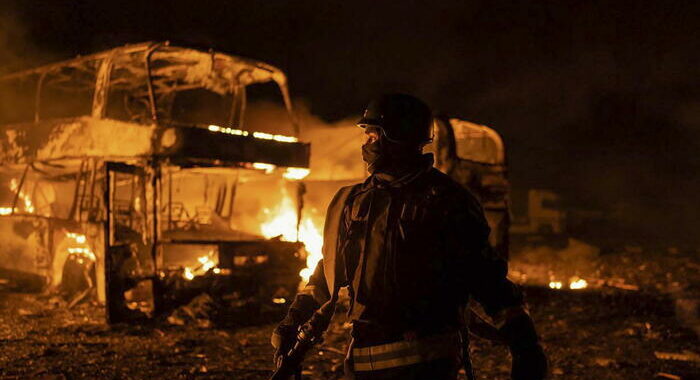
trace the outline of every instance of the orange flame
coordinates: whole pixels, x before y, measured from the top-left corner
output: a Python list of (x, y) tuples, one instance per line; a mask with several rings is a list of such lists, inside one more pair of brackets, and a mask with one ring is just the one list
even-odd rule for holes
[[(194, 268), (189, 267), (185, 267), (183, 271), (183, 277), (188, 280), (193, 280), (196, 276), (204, 274), (217, 265), (216, 261), (212, 259), (213, 252), (210, 251), (207, 255), (202, 256), (197, 259), (200, 265)], [(213, 272), (217, 273), (216, 268)]]
[(576, 277), (572, 277), (570, 280), (569, 288), (573, 290), (587, 288), (588, 284), (589, 283), (585, 280), (581, 278)]
[(549, 283), (549, 287), (553, 289), (561, 289), (563, 285), (560, 281), (552, 281), (550, 282)]
[[(584, 279), (575, 276), (570, 278), (569, 283), (569, 289), (576, 290), (580, 289), (584, 289), (588, 287), (588, 282)], [(553, 289), (562, 289), (564, 285), (561, 281), (549, 281), (549, 287)]]
[[(18, 198), (24, 206), (24, 211), (30, 213), (35, 213), (35, 207), (30, 197), (23, 192), (24, 191), (19, 190), (19, 182), (14, 177), (10, 182), (10, 189), (14, 192), (18, 192)], [(12, 207), (0, 207), (0, 215), (4, 216), (7, 215), (11, 215), (12, 213), (17, 211), (17, 208), (13, 209)]]
[(73, 241), (67, 249), (68, 253), (80, 256), (94, 262), (96, 260), (96, 256), (87, 243), (87, 239), (85, 235), (71, 232), (66, 234), (67, 237)]
[[(276, 208), (274, 214), (269, 208), (262, 211), (269, 216), (269, 220), (261, 225), (261, 234), (267, 238), (271, 238), (279, 236), (285, 241), (297, 241), (297, 211), (293, 201), (286, 192), (283, 192), (283, 197), (282, 201)], [(299, 274), (303, 278), (304, 282), (308, 281), (322, 255), (321, 249), (323, 244), (323, 239), (321, 230), (314, 222), (311, 218), (303, 217), (299, 227), (298, 240), (304, 243), (307, 254), (306, 263), (307, 267), (301, 270)]]

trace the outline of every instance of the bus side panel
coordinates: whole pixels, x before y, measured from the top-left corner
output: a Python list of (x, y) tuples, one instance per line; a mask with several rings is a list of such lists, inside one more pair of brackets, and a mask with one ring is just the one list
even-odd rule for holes
[[(4, 216), (0, 217), (0, 233), (3, 243), (0, 249), (0, 266), (3, 270), (4, 276), (11, 282), (19, 278), (23, 284), (26, 279), (32, 279), (28, 285), (31, 289), (42, 288), (48, 281), (50, 274), (49, 238), (49, 223), (47, 219), (30, 216)], [(22, 287), (17, 282), (15, 286)], [(39, 281), (43, 282), (43, 284), (36, 283)]]

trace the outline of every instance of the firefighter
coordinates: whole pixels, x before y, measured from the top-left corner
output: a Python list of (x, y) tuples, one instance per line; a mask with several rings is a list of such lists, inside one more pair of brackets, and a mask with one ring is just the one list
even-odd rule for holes
[(277, 363), (294, 344), (298, 327), (307, 321), (321, 305), (336, 302), (339, 288), (347, 287), (350, 295), (349, 319), (352, 324), (352, 339), (346, 360), (347, 379), (456, 379), (459, 368), (461, 311), (472, 298), (479, 302), (494, 321), (512, 354), (512, 379), (517, 380), (536, 380), (546, 378), (547, 361), (518, 287), (507, 279), (507, 263), (493, 254), (488, 242), (489, 228), (480, 205), (472, 194), (449, 177), (433, 167), (433, 155), (422, 153), (422, 147), (432, 140), (432, 116), (429, 107), (413, 95), (387, 94), (371, 102), (358, 123), (368, 137), (361, 149), (370, 174), (364, 183), (342, 188), (329, 205), (324, 232), (323, 259), (318, 265), (308, 284), (295, 299), (286, 317), (274, 331), (272, 339)]

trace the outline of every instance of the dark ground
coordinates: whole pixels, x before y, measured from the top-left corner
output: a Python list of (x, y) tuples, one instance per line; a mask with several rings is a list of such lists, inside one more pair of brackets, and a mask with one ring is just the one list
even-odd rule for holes
[[(58, 299), (39, 295), (0, 292), (0, 379), (180, 379), (199, 378), (222, 379), (266, 379), (272, 369), (269, 339), (273, 324), (232, 329), (201, 328), (194, 325), (108, 326), (103, 322), (102, 308), (86, 303), (68, 311)], [(610, 286), (600, 286), (583, 290), (556, 290), (528, 285), (526, 289), (529, 304), (551, 362), (554, 379), (585, 379), (589, 380), (622, 379), (700, 379), (700, 364), (698, 339), (691, 330), (681, 326), (675, 314), (679, 305), (670, 294), (652, 286), (632, 291)], [(333, 379), (341, 377), (346, 331), (342, 316), (336, 319), (321, 350), (306, 362), (304, 378)], [(475, 339), (473, 357), (478, 379), (507, 379), (509, 360), (506, 348)], [(656, 264), (657, 271), (670, 270), (668, 263)], [(664, 353), (681, 354), (676, 360), (665, 359)], [(622, 260), (622, 253), (606, 261)], [(679, 257), (677, 261), (686, 262), (687, 258)], [(516, 258), (513, 267), (520, 267)]]

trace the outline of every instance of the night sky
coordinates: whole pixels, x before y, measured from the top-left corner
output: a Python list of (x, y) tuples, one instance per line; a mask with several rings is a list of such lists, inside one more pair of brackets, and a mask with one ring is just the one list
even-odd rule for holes
[(307, 101), (313, 113), (329, 121), (360, 113), (367, 100), (381, 92), (406, 91), (424, 98), (436, 110), (491, 126), (504, 136), (508, 149), (514, 188), (521, 189), (534, 187), (555, 189), (565, 195), (571, 206), (602, 208), (628, 229), (669, 241), (697, 241), (700, 188), (698, 151), (700, 147), (700, 25), (700, 2), (672, 1), (498, 1), (265, 1), (36, 1), (2, 0), (0, 20), (0, 70), (6, 71), (106, 49), (126, 43), (150, 40), (170, 40), (174, 43), (215, 49), (266, 61), (288, 72), (293, 97)]

